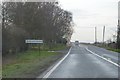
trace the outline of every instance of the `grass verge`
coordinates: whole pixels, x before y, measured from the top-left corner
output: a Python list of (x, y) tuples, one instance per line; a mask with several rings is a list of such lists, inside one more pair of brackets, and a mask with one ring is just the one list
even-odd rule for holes
[(120, 49), (119, 49), (107, 48), (107, 50), (108, 50), (120, 53)]
[(5, 78), (17, 78), (15, 77), (20, 78), (20, 77), (23, 78), (33, 77), (37, 76), (38, 73), (43, 70), (43, 67), (45, 67), (51, 63), (51, 62), (55, 60), (55, 55), (56, 57), (59, 53), (54, 52), (42, 51), (39, 53), (39, 51), (28, 51), (26, 52), (25, 52), (21, 54), (16, 55), (16, 58), (13, 62), (3, 65), (2, 72), (2, 77)]
[[(117, 49), (113, 48), (103, 45), (96, 45), (99, 47), (104, 48), (108, 50), (120, 53), (120, 49)], [(96, 46), (95, 44), (94, 46)]]

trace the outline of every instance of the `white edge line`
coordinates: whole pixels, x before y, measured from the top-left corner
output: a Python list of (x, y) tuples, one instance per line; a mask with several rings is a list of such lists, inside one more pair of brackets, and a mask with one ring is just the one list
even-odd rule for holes
[(48, 78), (53, 71), (65, 60), (70, 53), (72, 47), (71, 47), (66, 55), (54, 66), (43, 78)]
[(86, 49), (86, 50), (100, 58), (103, 59), (108, 62), (118, 67), (120, 67), (120, 65), (119, 65), (116, 63), (103, 57), (93, 52), (87, 48)]

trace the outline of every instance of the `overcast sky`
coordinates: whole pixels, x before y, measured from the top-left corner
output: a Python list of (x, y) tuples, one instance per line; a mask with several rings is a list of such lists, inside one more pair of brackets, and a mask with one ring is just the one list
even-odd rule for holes
[(117, 28), (118, 12), (118, 1), (120, 0), (57, 0), (60, 2), (60, 6), (64, 9), (69, 11), (73, 13), (73, 20), (75, 24), (74, 29), (74, 33), (73, 33), (71, 41), (79, 40), (81, 42), (94, 42), (94, 28), (96, 25), (97, 29), (97, 38), (99, 42), (102, 41), (102, 29), (105, 24), (106, 27), (105, 40), (107, 40), (113, 37), (111, 36), (114, 35)]
[(71, 41), (79, 40), (81, 42), (93, 42), (95, 41), (94, 36), (95, 35), (94, 32), (94, 27), (97, 27), (97, 41), (101, 42), (102, 41), (102, 37), (103, 33), (102, 35), (103, 26), (106, 26), (105, 40), (107, 40), (113, 37), (111, 36), (115, 34), (116, 34), (118, 21), (118, 1), (120, 0), (58, 0), (60, 4), (60, 6), (64, 9), (69, 11), (73, 14), (73, 18), (74, 24), (75, 24), (73, 28), (74, 30), (74, 32), (72, 36)]

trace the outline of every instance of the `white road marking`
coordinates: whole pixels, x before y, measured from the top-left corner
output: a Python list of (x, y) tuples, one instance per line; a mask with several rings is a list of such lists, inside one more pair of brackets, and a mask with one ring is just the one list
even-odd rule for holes
[(110, 60), (99, 55), (93, 52), (87, 48), (86, 49), (87, 51), (93, 54), (102, 59), (103, 59), (108, 62), (118, 67), (120, 67), (120, 65), (119, 65), (116, 63)]
[(65, 60), (70, 53), (71, 49), (73, 48), (71, 47), (66, 55), (54, 66), (43, 78), (48, 78), (55, 69)]

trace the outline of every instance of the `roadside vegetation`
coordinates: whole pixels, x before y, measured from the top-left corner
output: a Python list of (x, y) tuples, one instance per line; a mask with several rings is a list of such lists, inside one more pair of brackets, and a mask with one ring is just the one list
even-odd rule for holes
[(66, 44), (70, 42), (71, 36), (73, 32), (73, 28), (72, 13), (63, 9), (60, 7), (58, 2), (29, 2), (23, 1), (25, 2), (3, 2), (2, 5), (2, 36), (3, 42), (2, 40), (3, 55), (6, 55), (12, 53), (17, 53), (26, 51), (30, 48), (29, 47), (25, 42), (26, 39), (28, 39), (43, 40), (44, 44), (51, 48), (53, 46), (51, 45), (60, 44)]
[[(73, 26), (72, 13), (63, 9), (60, 7), (58, 2), (29, 2), (22, 0), (24, 2), (3, 2), (2, 5), (2, 45), (3, 67), (2, 76), (5, 77), (22, 77), (34, 77), (43, 71), (49, 66), (63, 55), (65, 54), (59, 53), (58, 54), (59, 50), (67, 49), (66, 48), (66, 46), (69, 45), (72, 33), (73, 33)], [(25, 41), (26, 39), (43, 40), (43, 44), (30, 44), (26, 44)], [(39, 51), (39, 45), (40, 45), (40, 54)]]
[(57, 45), (55, 46), (57, 47), (50, 49), (52, 50), (40, 50), (42, 51), (34, 50), (29, 50), (25, 52), (16, 54), (15, 55), (10, 57), (11, 56), (8, 56), (4, 59), (8, 58), (9, 59), (2, 61), (4, 62), (2, 72), (2, 77), (5, 78), (21, 78), (19, 77), (24, 78), (33, 78), (38, 76), (39, 75), (44, 71), (57, 60), (59, 59), (64, 55), (66, 54), (55, 52), (50, 51), (53, 50), (62, 50), (68, 48), (64, 45), (59, 45), (61, 44)]
[(120, 49), (109, 48), (105, 48), (111, 51), (117, 52), (120, 53)]
[[(16, 59), (14, 59), (14, 61), (10, 63), (3, 65), (3, 70), (2, 72), (3, 78), (7, 78), (5, 77), (9, 78), (13, 77), (11, 78), (19, 77), (17, 78), (22, 77), (27, 77), (29, 78), (30, 76), (28, 76), (29, 74), (32, 76), (30, 77), (34, 76), (32, 74), (36, 72), (36, 69), (40, 70), (39, 69), (39, 68), (42, 69), (40, 68), (46, 67), (46, 62), (43, 60), (46, 60), (47, 57), (47, 59), (49, 58), (58, 54), (59, 53), (53, 52), (41, 51), (39, 54), (39, 51), (26, 51), (28, 52), (21, 53), (13, 57), (16, 57)], [(47, 61), (47, 63), (50, 63), (51, 59), (50, 61)]]
[(97, 44), (93, 44), (96, 46), (107, 49), (108, 50), (120, 53), (120, 49), (118, 48), (117, 47), (116, 43), (112, 43), (106, 44), (101, 43)]

